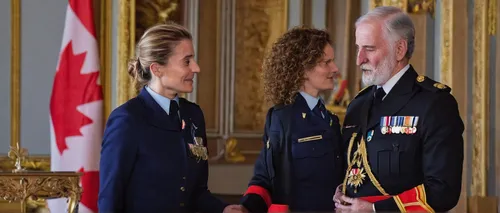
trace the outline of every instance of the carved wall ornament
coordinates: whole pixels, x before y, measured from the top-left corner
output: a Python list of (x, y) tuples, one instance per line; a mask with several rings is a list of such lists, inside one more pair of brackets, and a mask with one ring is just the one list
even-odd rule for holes
[(136, 43), (140, 38), (146, 29), (156, 24), (171, 21), (182, 24), (182, 13), (183, 9), (180, 0), (120, 0), (119, 3), (120, 14), (119, 18), (118, 37), (118, 95), (117, 106), (134, 97), (138, 94), (140, 88), (135, 84), (133, 80), (128, 74), (128, 63), (130, 59), (136, 58), (135, 53), (135, 47)]
[(74, 213), (81, 197), (82, 189), (79, 185), (81, 173), (71, 172), (58, 172), (34, 173), (26, 172), (14, 173), (9, 172), (5, 173), (0, 173), (0, 198), (12, 202), (20, 202), (22, 211), (20, 212), (26, 212), (26, 205), (30, 200), (31, 202), (39, 200), (41, 198), (45, 199), (52, 198), (68, 198), (68, 213)]
[(472, 163), (472, 179), (471, 194), (478, 196), (487, 196), (487, 184), (489, 151), (489, 120), (488, 116), (489, 110), (489, 56), (489, 45), (488, 26), (489, 22), (488, 15), (489, 8), (488, 0), (474, 0), (473, 23), (473, 53), (474, 57), (473, 66), (473, 97), (472, 116), (473, 140)]
[(164, 23), (170, 20), (178, 23), (182, 20), (181, 13), (182, 9), (179, 0), (144, 0), (140, 1), (136, 1), (136, 36), (135, 41), (137, 42), (143, 34), (145, 30), (149, 27), (159, 23)]
[(22, 167), (22, 163), (27, 155), (28, 155), (28, 151), (24, 148), (21, 148), (19, 143), (17, 143), (15, 147), (11, 146), (10, 150), (8, 153), (8, 157), (16, 162), (14, 163), (15, 169), (12, 171), (15, 172), (20, 172), (27, 171)]
[(428, 13), (433, 17), (434, 17), (435, 7), (436, 1), (434, 0), (371, 0), (370, 5), (371, 9), (381, 6), (393, 6), (401, 8), (402, 10), (413, 14)]

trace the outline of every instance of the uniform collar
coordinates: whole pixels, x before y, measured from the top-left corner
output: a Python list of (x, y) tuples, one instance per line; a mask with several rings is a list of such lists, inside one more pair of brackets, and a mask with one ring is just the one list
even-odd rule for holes
[(305, 92), (301, 91), (299, 92), (306, 101), (307, 104), (310, 110), (313, 110), (316, 106), (318, 103), (318, 101), (322, 101), (323, 104), (323, 100), (319, 97), (314, 97)]
[[(151, 95), (151, 97), (155, 100), (166, 113), (169, 114), (170, 106), (170, 101), (172, 100), (159, 94), (155, 92), (147, 86), (145, 86), (146, 91)], [(175, 101), (176, 101), (179, 106), (179, 99), (177, 95), (176, 95), (174, 99), (171, 99)]]
[(410, 67), (410, 64), (408, 64), (397, 73), (393, 76), (382, 86), (377, 86), (377, 89), (381, 87), (382, 87), (384, 91), (386, 94), (387, 95), (383, 97), (385, 98), (386, 97), (395, 85), (403, 75), (407, 72)]

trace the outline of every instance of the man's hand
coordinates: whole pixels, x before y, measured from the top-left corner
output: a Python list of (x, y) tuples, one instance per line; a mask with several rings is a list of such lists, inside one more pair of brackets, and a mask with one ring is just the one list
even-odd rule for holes
[(230, 205), (226, 207), (225, 208), (223, 212), (224, 213), (248, 213), (248, 210), (244, 207), (241, 205)]
[(372, 203), (363, 200), (358, 198), (351, 198), (344, 195), (341, 195), (340, 200), (346, 202), (347, 202), (347, 204), (343, 204), (339, 202), (335, 203), (337, 213), (338, 212), (374, 212), (373, 205)]
[(343, 184), (339, 185), (336, 189), (335, 193), (333, 197), (333, 201), (336, 203), (342, 204), (344, 202), (340, 199), (342, 198), (340, 197), (344, 195), (341, 190), (342, 185)]

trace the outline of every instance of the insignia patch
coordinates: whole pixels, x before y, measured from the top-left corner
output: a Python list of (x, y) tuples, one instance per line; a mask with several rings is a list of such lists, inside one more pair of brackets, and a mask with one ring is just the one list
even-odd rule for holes
[(374, 130), (372, 130), (368, 132), (367, 137), (367, 142), (370, 142), (372, 139), (374, 134)]
[(441, 83), (434, 83), (434, 87), (438, 88), (439, 89), (445, 89), (447, 86)]

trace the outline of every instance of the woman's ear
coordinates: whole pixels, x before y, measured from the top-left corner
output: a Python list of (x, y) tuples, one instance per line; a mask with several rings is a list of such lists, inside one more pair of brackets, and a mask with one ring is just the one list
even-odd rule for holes
[(151, 74), (157, 77), (161, 77), (160, 66), (162, 66), (157, 63), (153, 62), (149, 67)]
[(310, 70), (305, 70), (304, 72), (304, 76), (303, 76), (306, 81), (307, 79), (308, 81), (309, 77)]

